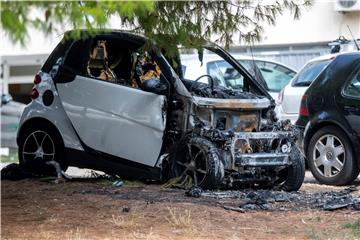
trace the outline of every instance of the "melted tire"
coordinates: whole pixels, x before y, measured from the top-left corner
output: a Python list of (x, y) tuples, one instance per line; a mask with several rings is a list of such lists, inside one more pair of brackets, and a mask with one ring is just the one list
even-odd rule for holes
[(178, 161), (184, 162), (187, 151), (187, 145), (190, 145), (200, 149), (203, 153), (207, 164), (207, 168), (205, 178), (197, 185), (204, 189), (216, 189), (220, 187), (223, 182), (224, 178), (224, 166), (221, 159), (220, 155), (216, 147), (209, 141), (201, 137), (195, 137), (187, 136), (181, 141), (177, 145), (175, 151), (173, 151), (171, 158), (171, 169), (173, 177), (179, 177), (181, 174), (178, 169)]
[(292, 161), (292, 165), (287, 168), (287, 175), (285, 180), (284, 181), (280, 186), (281, 190), (288, 191), (295, 191), (299, 190), (304, 180), (305, 174), (305, 161), (303, 156), (300, 150), (295, 146), (293, 146), (291, 151), (290, 153), (290, 157)]

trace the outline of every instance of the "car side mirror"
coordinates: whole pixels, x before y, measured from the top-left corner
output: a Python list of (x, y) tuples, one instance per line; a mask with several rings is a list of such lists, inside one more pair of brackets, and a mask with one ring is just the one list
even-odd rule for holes
[(70, 82), (75, 78), (76, 74), (76, 72), (71, 68), (65, 65), (60, 65), (58, 68), (57, 72), (54, 78), (54, 81), (57, 83), (63, 83)]
[(1, 105), (4, 105), (12, 101), (13, 100), (11, 96), (12, 95), (6, 94), (2, 94), (1, 101)]

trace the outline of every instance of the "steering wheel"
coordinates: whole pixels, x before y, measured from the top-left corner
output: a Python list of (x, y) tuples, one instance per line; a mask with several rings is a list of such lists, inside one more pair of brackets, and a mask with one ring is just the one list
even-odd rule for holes
[[(202, 75), (195, 80), (194, 81), (194, 82), (198, 82), (201, 78), (206, 77), (210, 80), (210, 84), (209, 84), (212, 91), (214, 90), (214, 80), (211, 75), (205, 74), (203, 75)], [(189, 90), (191, 92), (194, 85), (195, 84), (192, 84)]]

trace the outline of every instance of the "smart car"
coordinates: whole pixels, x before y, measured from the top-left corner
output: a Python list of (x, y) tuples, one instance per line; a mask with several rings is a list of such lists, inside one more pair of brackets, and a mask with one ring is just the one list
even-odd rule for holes
[(360, 154), (359, 150), (360, 142), (360, 52), (346, 53), (337, 55), (318, 77), (314, 81), (306, 91), (302, 98), (299, 112), (300, 116), (296, 123), (300, 129), (304, 129), (304, 140), (303, 144), (307, 159), (308, 165), (313, 174), (318, 181), (325, 184), (338, 185), (343, 185), (351, 183), (359, 175), (360, 167)]
[[(216, 70), (208, 75), (200, 75), (195, 79), (184, 79), (181, 68), (181, 50), (174, 49), (173, 54), (169, 54), (169, 50), (157, 46), (155, 41), (132, 33), (116, 30), (97, 31), (75, 30), (66, 33), (63, 39), (51, 54), (34, 79), (34, 87), (31, 94), (32, 101), (25, 109), (21, 117), (17, 140), (19, 148), (19, 159), (22, 166), (27, 169), (40, 174), (53, 172), (52, 166), (45, 164), (50, 161), (57, 161), (64, 170), (69, 166), (93, 168), (124, 177), (161, 180), (174, 179), (189, 179), (192, 184), (204, 188), (241, 187), (245, 186), (276, 187), (289, 191), (300, 189), (304, 176), (304, 158), (295, 144), (298, 132), (288, 121), (281, 122), (277, 121), (274, 113), (275, 102), (266, 91), (234, 58), (221, 48), (208, 42), (195, 50), (199, 55), (199, 60), (208, 53), (216, 54), (225, 61), (225, 71)], [(222, 78), (232, 81), (242, 81), (242, 88), (236, 90), (214, 85), (215, 78)], [(80, 31), (75, 35), (81, 37), (73, 39), (74, 31)], [(199, 82), (203, 78), (209, 79), (207, 83)]]

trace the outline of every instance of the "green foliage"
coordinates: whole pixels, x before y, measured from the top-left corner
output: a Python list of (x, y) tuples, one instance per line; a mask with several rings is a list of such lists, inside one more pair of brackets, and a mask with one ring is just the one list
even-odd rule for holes
[[(66, 30), (82, 28), (93, 29), (104, 29), (114, 17), (120, 20), (120, 25), (116, 28), (129, 30), (143, 34), (148, 37), (155, 40), (160, 47), (169, 48), (169, 43), (176, 45), (180, 44), (184, 46), (196, 46), (216, 35), (218, 44), (228, 47), (233, 43), (234, 36), (238, 33), (238, 38), (250, 42), (259, 40), (265, 23), (275, 24), (276, 18), (286, 10), (290, 10), (295, 18), (299, 18), (301, 8), (311, 6), (311, 0), (277, 0), (269, 1), (255, 0), (251, 1), (245, 0), (235, 0), (231, 1), (99, 1), (1, 1), (1, 26), (11, 40), (25, 45), (29, 28), (34, 28), (40, 30), (46, 34), (53, 32), (60, 34)], [(80, 35), (75, 35), (71, 37), (80, 37)]]
[(359, 238), (360, 238), (360, 218), (358, 219), (353, 223), (349, 223), (344, 225), (345, 228), (351, 229), (354, 236), (354, 237)]

